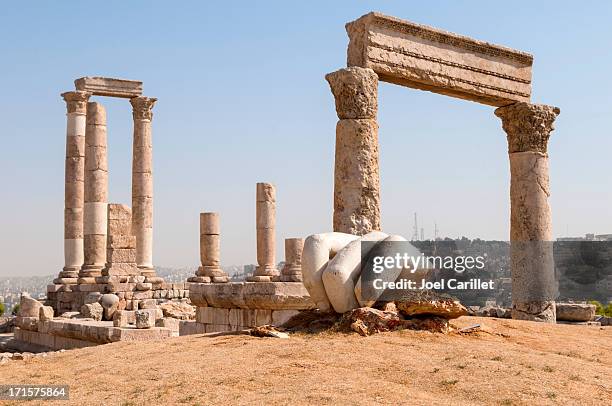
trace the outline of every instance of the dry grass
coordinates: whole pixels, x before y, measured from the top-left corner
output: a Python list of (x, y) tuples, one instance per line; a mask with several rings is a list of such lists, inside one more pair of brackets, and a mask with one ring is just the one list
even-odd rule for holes
[(612, 404), (612, 329), (589, 326), (549, 325), (498, 319), (463, 317), (453, 323), (459, 327), (481, 322), (485, 331), (469, 335), (444, 335), (425, 332), (405, 331), (362, 337), (356, 334), (323, 333), (315, 335), (295, 334), (288, 340), (234, 336), (211, 338), (199, 335), (145, 343), (119, 343), (71, 351), (41, 359), (10, 362), (0, 367), (0, 379), (6, 383), (70, 384), (71, 404), (98, 405), (184, 404), (189, 405), (222, 404), (424, 404), (494, 404), (505, 405), (570, 404), (593, 405)]

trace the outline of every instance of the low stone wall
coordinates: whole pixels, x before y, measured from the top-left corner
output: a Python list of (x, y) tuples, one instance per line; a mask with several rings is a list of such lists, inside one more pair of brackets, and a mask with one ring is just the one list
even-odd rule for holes
[(127, 283), (87, 284), (77, 285), (60, 285), (62, 284), (50, 285), (47, 288), (47, 305), (53, 307), (56, 315), (60, 315), (65, 312), (80, 311), (81, 307), (85, 302), (85, 297), (92, 292), (107, 293), (113, 293), (119, 297), (119, 303), (118, 310), (138, 310), (140, 301), (151, 299), (156, 299), (158, 304), (169, 300), (189, 298), (189, 283), (169, 283), (165, 282), (153, 284), (138, 282), (130, 282)]
[(303, 284), (299, 282), (238, 282), (234, 283), (190, 283), (190, 298), (193, 305), (197, 306), (195, 321), (180, 321), (179, 335), (237, 331), (263, 325), (281, 325), (301, 310), (313, 309), (315, 306)]
[(44, 347), (53, 350), (79, 348), (121, 341), (146, 341), (169, 338), (173, 335), (170, 328), (156, 327), (145, 329), (139, 329), (132, 327), (114, 327), (112, 321), (96, 321), (88, 319), (55, 319), (53, 320), (40, 320), (36, 323), (23, 324), (29, 329), (16, 328), (14, 335), (15, 340)]

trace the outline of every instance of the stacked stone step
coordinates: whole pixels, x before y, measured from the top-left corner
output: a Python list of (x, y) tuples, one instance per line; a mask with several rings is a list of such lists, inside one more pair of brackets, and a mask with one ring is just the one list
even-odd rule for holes
[(200, 213), (200, 255), (201, 265), (196, 272), (196, 276), (188, 279), (189, 282), (204, 283), (225, 283), (229, 282), (229, 277), (220, 267), (220, 223), (218, 213), (208, 212), (206, 213)]
[(285, 264), (281, 272), (280, 280), (283, 282), (303, 282), (301, 265), (302, 259), (302, 254), (304, 243), (304, 239), (300, 238), (289, 238), (285, 240)]

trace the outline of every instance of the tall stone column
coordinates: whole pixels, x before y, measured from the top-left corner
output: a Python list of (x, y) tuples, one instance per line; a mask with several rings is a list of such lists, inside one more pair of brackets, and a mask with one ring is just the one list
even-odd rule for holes
[(304, 238), (289, 238), (285, 240), (285, 264), (281, 272), (281, 281), (286, 282), (303, 282), (301, 263), (302, 263), (302, 255), (304, 243)]
[(78, 284), (96, 283), (95, 278), (100, 276), (106, 262), (108, 179), (106, 109), (99, 103), (90, 101), (87, 105), (87, 121), (85, 139), (85, 174), (84, 197), (84, 261), (79, 276)]
[(275, 256), (275, 208), (276, 204), (275, 195), (275, 187), (269, 183), (257, 183), (256, 190), (256, 221), (257, 243), (257, 257), (258, 265), (253, 275), (246, 281), (257, 282), (279, 281), (280, 272), (276, 269)]
[(196, 272), (196, 276), (188, 279), (189, 282), (212, 283), (224, 283), (229, 282), (228, 276), (220, 267), (220, 225), (218, 213), (208, 212), (206, 213), (200, 213), (200, 257), (201, 265)]
[(157, 99), (140, 96), (130, 99), (133, 109), (134, 130), (133, 141), (132, 186), (132, 234), (137, 238), (137, 262), (141, 275), (151, 278), (146, 282), (153, 282), (157, 280), (153, 266), (152, 258), (153, 238), (153, 195), (152, 134), (151, 123), (153, 115), (152, 108)]
[(512, 317), (516, 319), (540, 321), (554, 323), (556, 319), (555, 299), (557, 292), (554, 271), (551, 212), (548, 200), (550, 196), (547, 145), (553, 127), (553, 123), (560, 111), (557, 107), (521, 102), (496, 109), (495, 114), (502, 119), (502, 124), (508, 140), (511, 176), (510, 198), (511, 202), (511, 229), (510, 234), (511, 248), (512, 296), (513, 305)]
[(380, 193), (377, 113), (378, 77), (374, 71), (368, 68), (350, 67), (325, 75), (335, 99), (336, 111), (339, 119), (336, 128), (333, 231), (362, 235), (374, 230), (380, 230)]
[(66, 103), (67, 108), (66, 154), (65, 163), (65, 197), (64, 220), (64, 266), (54, 283), (61, 284), (77, 284), (79, 271), (83, 263), (83, 214), (84, 192), (85, 144), (86, 118), (87, 102), (91, 94), (83, 91), (74, 91), (61, 94)]

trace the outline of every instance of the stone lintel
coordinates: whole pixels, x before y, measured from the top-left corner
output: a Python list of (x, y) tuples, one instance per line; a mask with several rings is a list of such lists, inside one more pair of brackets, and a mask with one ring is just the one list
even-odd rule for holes
[(141, 96), (143, 91), (143, 82), (139, 81), (100, 77), (81, 77), (83, 78), (76, 79), (74, 83), (77, 90), (89, 92), (94, 95), (127, 98), (131, 98)]
[(347, 65), (374, 69), (380, 80), (409, 87), (433, 92), (495, 106), (503, 106), (519, 101), (529, 102), (531, 93), (531, 79), (533, 56), (527, 53), (419, 24), (373, 12), (345, 25), (350, 40), (347, 55)]

